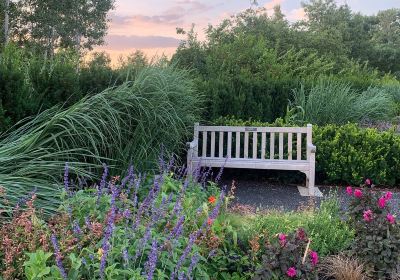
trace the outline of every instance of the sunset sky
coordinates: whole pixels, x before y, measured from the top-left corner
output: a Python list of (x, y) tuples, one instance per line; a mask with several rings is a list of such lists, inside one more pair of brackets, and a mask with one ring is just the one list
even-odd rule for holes
[[(183, 36), (176, 34), (176, 27), (181, 27), (187, 30), (194, 24), (200, 38), (204, 37), (204, 30), (208, 24), (218, 24), (223, 19), (249, 8), (250, 0), (148, 0), (144, 1), (132, 0), (116, 0), (116, 8), (109, 15), (111, 20), (105, 46), (96, 47), (96, 51), (107, 51), (115, 62), (118, 56), (131, 53), (138, 49), (142, 50), (149, 56), (165, 54), (171, 57)], [(391, 8), (400, 8), (400, 0), (337, 0), (339, 4), (347, 3), (353, 10), (366, 14), (375, 14), (380, 10)], [(304, 17), (304, 12), (301, 7), (301, 0), (259, 0), (258, 4), (270, 10), (276, 5), (281, 5), (282, 11), (290, 21), (295, 21)]]

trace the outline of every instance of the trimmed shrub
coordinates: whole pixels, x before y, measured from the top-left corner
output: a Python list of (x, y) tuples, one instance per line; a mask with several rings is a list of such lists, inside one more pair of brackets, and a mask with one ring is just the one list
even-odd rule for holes
[[(332, 124), (323, 126), (313, 126), (313, 142), (317, 147), (316, 160), (317, 162), (316, 167), (320, 180), (329, 183), (356, 183), (361, 181), (368, 176), (372, 178), (377, 184), (388, 185), (393, 186), (400, 182), (400, 136), (392, 130), (380, 132), (376, 129), (370, 128), (361, 128), (356, 124), (349, 123), (341, 126)], [(214, 123), (221, 125), (256, 126), (287, 126), (287, 121), (278, 118), (274, 123), (267, 123), (249, 120), (245, 121), (233, 118), (219, 118)]]
[(361, 181), (368, 176), (372, 178), (377, 184), (383, 184), (394, 185), (398, 183), (400, 179), (400, 137), (392, 131), (380, 132), (375, 129), (366, 129), (360, 128), (355, 124), (347, 124), (343, 126), (331, 125), (316, 127), (313, 131), (313, 141), (317, 147), (317, 162), (316, 169), (330, 182), (339, 182), (356, 183)]

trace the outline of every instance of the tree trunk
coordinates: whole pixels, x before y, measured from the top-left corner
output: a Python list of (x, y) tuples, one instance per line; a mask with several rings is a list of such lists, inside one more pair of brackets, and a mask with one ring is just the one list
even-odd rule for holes
[(5, 0), (5, 6), (4, 23), (4, 43), (7, 44), (9, 40), (9, 10), (10, 0)]

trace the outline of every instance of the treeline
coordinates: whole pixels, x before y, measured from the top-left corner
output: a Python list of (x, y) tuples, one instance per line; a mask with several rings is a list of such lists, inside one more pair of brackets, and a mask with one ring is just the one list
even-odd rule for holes
[(180, 46), (172, 60), (182, 67), (194, 69), (193, 73), (200, 91), (207, 96), (208, 106), (204, 116), (208, 121), (223, 116), (231, 115), (242, 118), (251, 118), (263, 121), (272, 121), (287, 114), (289, 102), (292, 98), (292, 90), (303, 87), (307, 90), (311, 90), (317, 80), (326, 79), (350, 86), (355, 91), (360, 93), (371, 87), (391, 86), (391, 93), (396, 86), (399, 94), (400, 60), (400, 9), (381, 10), (377, 15), (367, 16), (354, 12), (346, 5), (337, 5), (334, 0), (312, 0), (302, 4), (307, 18), (291, 24), (283, 14), (279, 6), (275, 6), (273, 15), (269, 16), (264, 8), (251, 9), (225, 20), (217, 26), (210, 26), (207, 31), (207, 39), (203, 42), (198, 40), (194, 30), (187, 31), (187, 38)]

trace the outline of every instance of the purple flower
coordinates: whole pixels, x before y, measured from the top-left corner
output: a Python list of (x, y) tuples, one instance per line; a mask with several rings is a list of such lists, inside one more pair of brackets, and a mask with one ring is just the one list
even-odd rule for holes
[(218, 184), (222, 176), (224, 169), (224, 167), (228, 159), (227, 157), (225, 160), (225, 162), (220, 169), (218, 174), (217, 175), (215, 179), (215, 183), (216, 183)]
[(131, 186), (132, 186), (132, 181), (134, 177), (134, 171), (133, 166), (130, 166), (128, 170), (128, 174), (127, 175), (121, 182), (121, 189), (123, 189), (128, 181), (130, 182), (128, 186), (128, 191), (127, 193), (129, 194)]
[(90, 221), (90, 218), (86, 216), (85, 219), (85, 223), (86, 227), (90, 230), (92, 230), (92, 225)]
[(56, 264), (63, 279), (67, 279), (67, 275), (63, 266), (62, 262), (62, 258), (61, 253), (59, 248), (57, 239), (55, 235), (53, 233), (51, 236), (51, 241), (54, 249), (54, 253), (56, 260)]
[(69, 170), (68, 163), (65, 163), (64, 176), (64, 190), (65, 190), (68, 195), (69, 193), (69, 181), (68, 183), (69, 177)]
[(110, 209), (109, 213), (107, 217), (107, 223), (103, 238), (102, 249), (103, 253), (101, 257), (100, 264), (100, 278), (104, 280), (104, 273), (106, 266), (106, 262), (110, 246), (109, 240), (110, 240), (113, 233), (116, 214), (116, 208), (115, 203), (116, 199), (118, 196), (118, 190), (114, 184), (111, 184), (111, 189), (112, 193), (110, 205)]
[(105, 187), (106, 183), (106, 179), (108, 175), (108, 168), (106, 164), (103, 164), (104, 171), (103, 172), (102, 178), (99, 186), (98, 187), (97, 200), (97, 204), (98, 204), (102, 194), (103, 188)]
[(137, 248), (136, 249), (136, 253), (134, 257), (134, 262), (137, 259), (142, 252), (143, 249), (147, 243), (151, 236), (151, 230), (150, 223), (146, 228), (144, 236), (141, 239), (139, 243)]
[(147, 272), (147, 280), (151, 280), (153, 279), (153, 275), (156, 267), (158, 256), (158, 249), (157, 240), (155, 239), (153, 239), (152, 244), (151, 251), (149, 255), (149, 258), (146, 264), (145, 265)]
[(73, 230), (74, 234), (78, 236), (82, 234), (82, 232), (78, 222), (75, 220), (73, 223)]
[(200, 257), (198, 253), (196, 252), (192, 257), (190, 266), (189, 267), (187, 274), (189, 278), (189, 279), (193, 279), (192, 275), (191, 275), (193, 270), (196, 266), (200, 259)]

